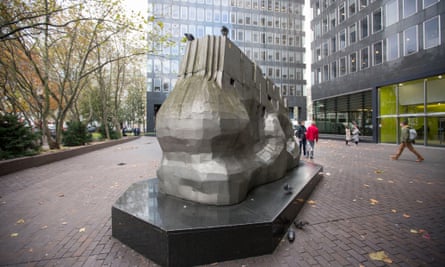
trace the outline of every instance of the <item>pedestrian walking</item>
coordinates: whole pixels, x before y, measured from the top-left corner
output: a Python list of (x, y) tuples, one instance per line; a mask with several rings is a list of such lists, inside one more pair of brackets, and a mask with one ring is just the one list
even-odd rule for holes
[(396, 160), (399, 158), (406, 146), (412, 153), (413, 153), (417, 156), (416, 162), (420, 162), (424, 160), (424, 159), (414, 148), (412, 144), (413, 142), (414, 141), (410, 139), (410, 128), (407, 121), (402, 121), (404, 122), (400, 123), (401, 129), (401, 143), (396, 154), (391, 156), (391, 159)]
[(346, 145), (349, 145), (349, 143), (351, 140), (351, 131), (349, 127), (347, 125), (345, 128), (345, 141)]
[(359, 136), (360, 132), (356, 124), (353, 124), (352, 129), (352, 139), (357, 147), (358, 144), (359, 142)]
[(300, 123), (296, 131), (296, 137), (298, 138), (300, 151), (300, 157), (302, 153), (303, 150), (303, 156), (306, 156), (307, 153), (306, 148), (307, 139), (306, 138), (306, 134), (307, 130), (304, 124), (306, 122), (304, 121), (300, 121)]
[(318, 142), (319, 136), (319, 131), (317, 127), (316, 128), (316, 124), (314, 121), (310, 124), (312, 125), (308, 127), (306, 134), (306, 138), (309, 145), (309, 150), (307, 153), (307, 157), (310, 157), (312, 160), (314, 156), (314, 153), (315, 143)]

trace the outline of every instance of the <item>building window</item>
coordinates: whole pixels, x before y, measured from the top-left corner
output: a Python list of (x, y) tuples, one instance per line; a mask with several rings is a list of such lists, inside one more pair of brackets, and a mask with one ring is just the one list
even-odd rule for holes
[(354, 24), (349, 27), (349, 40), (350, 44), (352, 44), (356, 42), (357, 41), (356, 34), (356, 28), (357, 30), (356, 24)]
[(362, 49), (360, 54), (361, 58), (361, 68), (362, 70), (368, 68), (369, 66), (369, 49), (370, 48), (366, 47)]
[(321, 74), (322, 76), (321, 69), (319, 68), (317, 68), (316, 73), (316, 82), (317, 84), (322, 82), (322, 79)]
[(333, 62), (331, 62), (331, 75), (332, 79), (335, 79), (337, 76), (337, 62), (335, 61)]
[(154, 78), (154, 92), (160, 92), (161, 90), (161, 80), (160, 78), (156, 78), (155, 80)]
[(283, 85), (281, 88), (281, 94), (282, 96), (286, 96), (287, 94), (287, 85)]
[(323, 50), (323, 56), (326, 57), (329, 55), (328, 42), (324, 42), (322, 46)]
[(387, 50), (387, 60), (389, 61), (397, 59), (399, 56), (399, 50), (398, 33), (387, 38), (387, 42), (386, 46)]
[(337, 14), (334, 10), (334, 12), (331, 12), (330, 15), (330, 25), (331, 29), (334, 29), (336, 26), (336, 20)]
[(321, 49), (319, 46), (317, 49), (316, 47), (315, 60), (316, 61), (322, 60), (321, 59)]
[(386, 27), (387, 27), (397, 22), (398, 22), (398, 16), (399, 18), (398, 11), (398, 0), (391, 0), (385, 4), (385, 15)]
[(163, 83), (163, 90), (164, 92), (168, 92), (170, 88), (170, 83), (169, 79), (165, 79)]
[(404, 30), (404, 55), (406, 56), (417, 52), (418, 50), (417, 31), (417, 25)]
[(313, 12), (314, 10), (314, 17), (318, 16), (318, 14), (319, 16), (321, 12), (320, 7), (320, 0), (315, 0), (314, 8)]
[(380, 8), (373, 12), (373, 33), (375, 33), (381, 30), (382, 30), (382, 24), (383, 26), (382, 19), (382, 9)]
[(239, 41), (244, 41), (244, 34), (243, 30), (238, 30), (237, 33), (238, 34), (237, 39)]
[(204, 9), (202, 8), (198, 8), (197, 11), (197, 20), (200, 21), (204, 21)]
[(186, 20), (188, 19), (188, 11), (187, 7), (183, 6), (181, 8), (181, 19)]
[(336, 52), (336, 40), (337, 40), (335, 36), (331, 38), (331, 52), (332, 54)]
[(369, 33), (368, 26), (368, 18), (367, 16), (363, 18), (360, 21), (360, 29), (361, 39), (363, 39), (367, 37), (368, 37)]
[(434, 4), (438, 3), (440, 0), (423, 0), (423, 7), (424, 9), (428, 7), (433, 5)]
[(227, 11), (222, 11), (221, 22), (224, 23), (228, 23), (228, 18), (229, 16)]
[(406, 18), (416, 13), (417, 11), (417, 0), (403, 0), (403, 18)]
[(374, 65), (378, 65), (383, 63), (382, 43), (382, 41), (380, 41), (373, 44), (373, 53)]
[(343, 30), (339, 32), (339, 48), (340, 50), (345, 48), (346, 46), (346, 31), (344, 28)]
[(349, 17), (350, 17), (356, 13), (356, 0), (349, 0)]
[(340, 71), (339, 75), (340, 73), (340, 76), (342, 76), (346, 75), (346, 59), (347, 58), (343, 57), (341, 59), (340, 57), (339, 65)]
[(218, 10), (214, 10), (214, 22), (220, 22), (221, 18), (220, 11)]
[(351, 73), (357, 71), (357, 56), (355, 52), (351, 54), (350, 53), (349, 58), (350, 62), (349, 67)]
[(249, 14), (246, 14), (245, 19), (245, 23), (246, 25), (250, 25), (251, 23), (251, 18)]
[(194, 7), (190, 7), (189, 9), (189, 13), (188, 16), (190, 20), (195, 21), (196, 19), (196, 9)]
[(433, 18), (424, 22), (424, 31), (423, 29), (424, 35), (424, 49), (427, 49), (440, 45), (441, 36), (440, 35), (440, 31), (439, 16), (437, 16)]
[(172, 8), (172, 18), (177, 19), (179, 19), (180, 14), (180, 10), (179, 6), (175, 5), (173, 5)]
[(361, 10), (367, 7), (368, 5), (368, 0), (359, 0), (360, 5), (359, 9), (360, 7), (360, 11)]
[(322, 22), (323, 27), (322, 25), (322, 27), (323, 33), (327, 33), (329, 31), (328, 24), (328, 18), (324, 18)]
[(339, 23), (343, 23), (341, 22), (345, 21), (346, 17), (346, 12), (345, 8), (344, 3), (341, 3), (339, 6)]
[(323, 68), (323, 75), (324, 81), (329, 81), (330, 77), (329, 79), (329, 65), (324, 65)]
[(321, 27), (320, 23), (316, 23), (314, 27), (314, 38), (317, 39), (321, 36)]

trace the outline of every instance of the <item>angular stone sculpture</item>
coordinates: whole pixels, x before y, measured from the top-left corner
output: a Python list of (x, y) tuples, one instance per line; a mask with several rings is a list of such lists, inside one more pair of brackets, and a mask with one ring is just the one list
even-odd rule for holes
[(180, 69), (179, 80), (157, 114), (157, 136), (164, 155), (157, 173), (159, 180), (159, 190), (164, 193), (203, 204), (224, 205), (236, 204), (244, 200), (249, 190), (259, 185), (274, 181), (284, 176), (286, 172), (299, 164), (299, 151), (294, 139), (292, 125), (288, 118), (288, 111), (282, 101), (279, 91), (270, 80), (263, 77), (260, 68), (251, 61), (226, 37), (206, 36), (206, 37), (189, 42)]

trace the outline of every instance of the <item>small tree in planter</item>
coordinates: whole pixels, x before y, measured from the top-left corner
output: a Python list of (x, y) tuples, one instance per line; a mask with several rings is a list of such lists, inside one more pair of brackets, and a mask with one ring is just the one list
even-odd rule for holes
[(66, 131), (64, 132), (63, 137), (63, 144), (66, 146), (77, 146), (84, 145), (87, 143), (92, 141), (92, 135), (89, 133), (85, 124), (79, 121), (72, 121), (68, 123), (67, 122), (68, 127)]
[(26, 126), (21, 122), (19, 120), (17, 116), (9, 114), (3, 115), (0, 114), (0, 159), (9, 159), (17, 157), (25, 156), (29, 156), (33, 155), (38, 154), (40, 147), (38, 143), (39, 135), (35, 133), (33, 133), (31, 128)]

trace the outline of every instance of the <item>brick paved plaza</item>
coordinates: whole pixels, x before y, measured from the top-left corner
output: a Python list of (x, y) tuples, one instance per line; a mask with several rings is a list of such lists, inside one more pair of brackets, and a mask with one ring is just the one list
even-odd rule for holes
[[(425, 162), (417, 163), (413, 154), (406, 149), (398, 161), (391, 161), (389, 156), (397, 150), (395, 145), (361, 143), (357, 146), (346, 146), (343, 141), (321, 140), (316, 146), (314, 160), (303, 162), (307, 164), (317, 163), (324, 166), (324, 177), (297, 218), (310, 222), (303, 230), (296, 229), (296, 239), (292, 244), (284, 238), (273, 254), (225, 262), (212, 263), (208, 266), (445, 266), (445, 149), (415, 146), (425, 158)], [(111, 237), (111, 207), (116, 199), (134, 182), (154, 177), (162, 154), (155, 137), (142, 137), (136, 140), (42, 166), (0, 176), (0, 266), (158, 266)], [(387, 257), (371, 259), (370, 253), (383, 251)]]

